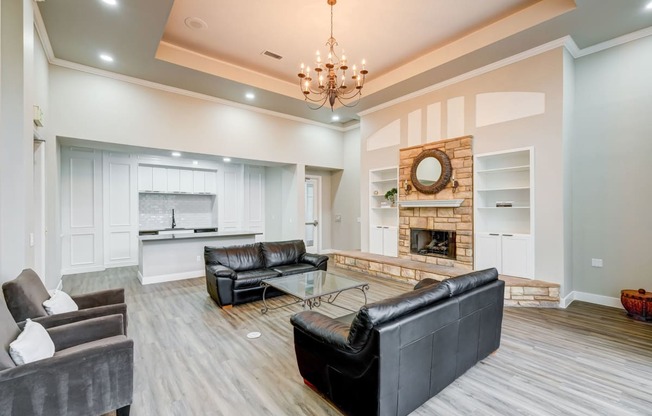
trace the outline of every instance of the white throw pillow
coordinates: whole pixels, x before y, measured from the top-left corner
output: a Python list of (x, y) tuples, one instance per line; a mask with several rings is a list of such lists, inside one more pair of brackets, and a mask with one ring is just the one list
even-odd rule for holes
[(43, 302), (43, 305), (48, 315), (58, 314), (72, 311), (76, 311), (79, 309), (78, 306), (67, 293), (57, 290), (51, 295), (50, 299)]
[(55, 348), (52, 340), (48, 333), (43, 326), (28, 319), (27, 320), (24, 329), (17, 339), (10, 343), (9, 348), (9, 354), (16, 365), (21, 365), (53, 356), (55, 352)]

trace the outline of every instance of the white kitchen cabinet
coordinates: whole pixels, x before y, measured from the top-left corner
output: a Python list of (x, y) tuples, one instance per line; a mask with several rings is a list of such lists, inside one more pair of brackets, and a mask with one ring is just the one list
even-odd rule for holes
[(534, 278), (534, 261), (532, 240), (530, 235), (524, 234), (477, 233), (476, 232), (475, 245), (475, 269), (480, 270), (488, 268), (495, 267), (500, 274), (518, 277), (530, 278)]
[(369, 249), (370, 253), (388, 256), (397, 257), (398, 255), (398, 228), (393, 226), (372, 225), (370, 228), (370, 234)]
[(153, 167), (152, 170), (152, 178), (153, 185), (152, 190), (156, 192), (167, 192), (167, 169), (162, 167)]
[(193, 192), (193, 171), (188, 169), (180, 169), (180, 192), (191, 193)]
[(205, 191), (205, 171), (195, 170), (193, 172), (193, 192), (196, 193), (204, 193)]
[(217, 185), (216, 172), (212, 171), (206, 171), (204, 174), (204, 190), (206, 193), (215, 194), (217, 193)]
[(153, 191), (153, 168), (149, 166), (138, 166), (138, 190), (142, 192)]
[(171, 168), (167, 168), (167, 192), (180, 192), (180, 173), (179, 169)]

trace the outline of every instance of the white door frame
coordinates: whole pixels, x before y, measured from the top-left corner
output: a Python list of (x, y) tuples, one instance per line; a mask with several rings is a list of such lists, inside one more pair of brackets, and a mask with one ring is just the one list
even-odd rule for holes
[[(322, 177), (315, 175), (305, 175), (305, 181), (311, 180), (315, 180), (315, 191), (317, 214), (316, 236), (315, 241), (315, 245), (310, 247), (306, 247), (307, 251), (312, 251), (316, 253), (320, 253), (322, 245), (322, 197), (321, 193), (322, 189)], [(304, 224), (307, 225), (306, 220), (306, 214), (304, 210)], [(305, 182), (304, 184), (304, 207), (305, 205)], [(304, 237), (305, 235), (305, 226), (304, 228)]]
[(39, 139), (35, 138), (34, 142), (33, 161), (33, 201), (34, 209), (33, 213), (34, 217), (34, 228), (30, 236), (30, 243), (33, 247), (34, 258), (33, 263), (33, 268), (44, 282), (45, 276), (45, 268), (46, 260), (45, 251), (46, 231), (45, 218), (46, 214), (45, 197), (45, 151), (46, 143)]

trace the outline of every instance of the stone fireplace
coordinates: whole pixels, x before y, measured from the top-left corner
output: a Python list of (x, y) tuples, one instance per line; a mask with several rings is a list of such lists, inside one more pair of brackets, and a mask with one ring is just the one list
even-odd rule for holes
[(456, 260), (456, 231), (432, 230), (414, 228), (410, 228), (410, 252), (413, 254), (446, 258)]
[[(423, 145), (400, 149), (399, 180), (399, 201), (408, 201), (417, 205), (408, 207), (399, 206), (399, 257), (438, 265), (473, 269), (473, 172), (472, 136), (457, 138), (433, 142)], [(414, 160), (423, 150), (438, 149), (446, 153), (450, 160), (454, 178), (459, 186), (453, 190), (452, 181), (442, 190), (435, 194), (424, 194), (413, 188), (407, 195), (404, 184), (410, 184), (410, 172)], [(423, 252), (423, 247), (417, 247), (428, 239), (427, 245), (434, 239), (426, 237), (434, 233), (436, 244), (440, 244), (442, 238), (440, 232), (446, 233), (448, 237), (448, 245), (446, 254)], [(459, 206), (445, 206), (452, 200), (462, 200)], [(417, 236), (416, 247), (413, 247), (413, 231)], [(441, 206), (427, 206), (433, 202), (441, 203)]]

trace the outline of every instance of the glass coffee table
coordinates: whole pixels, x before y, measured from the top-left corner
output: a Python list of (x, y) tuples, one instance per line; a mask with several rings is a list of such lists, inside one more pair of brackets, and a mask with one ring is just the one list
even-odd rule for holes
[[(365, 282), (360, 281), (333, 273), (319, 270), (319, 271), (310, 272), (283, 277), (267, 279), (262, 281), (260, 285), (264, 286), (263, 299), (264, 307), (260, 310), (264, 314), (271, 310), (289, 306), (302, 302), (303, 307), (311, 309), (320, 306), (322, 301), (344, 309), (349, 309), (333, 303), (342, 292), (346, 290), (355, 289), (360, 290), (364, 296), (364, 304), (368, 303), (366, 293), (369, 288), (369, 284)], [(297, 299), (293, 302), (272, 308), (269, 307), (266, 301), (266, 295), (267, 291), (270, 287), (278, 290)]]

